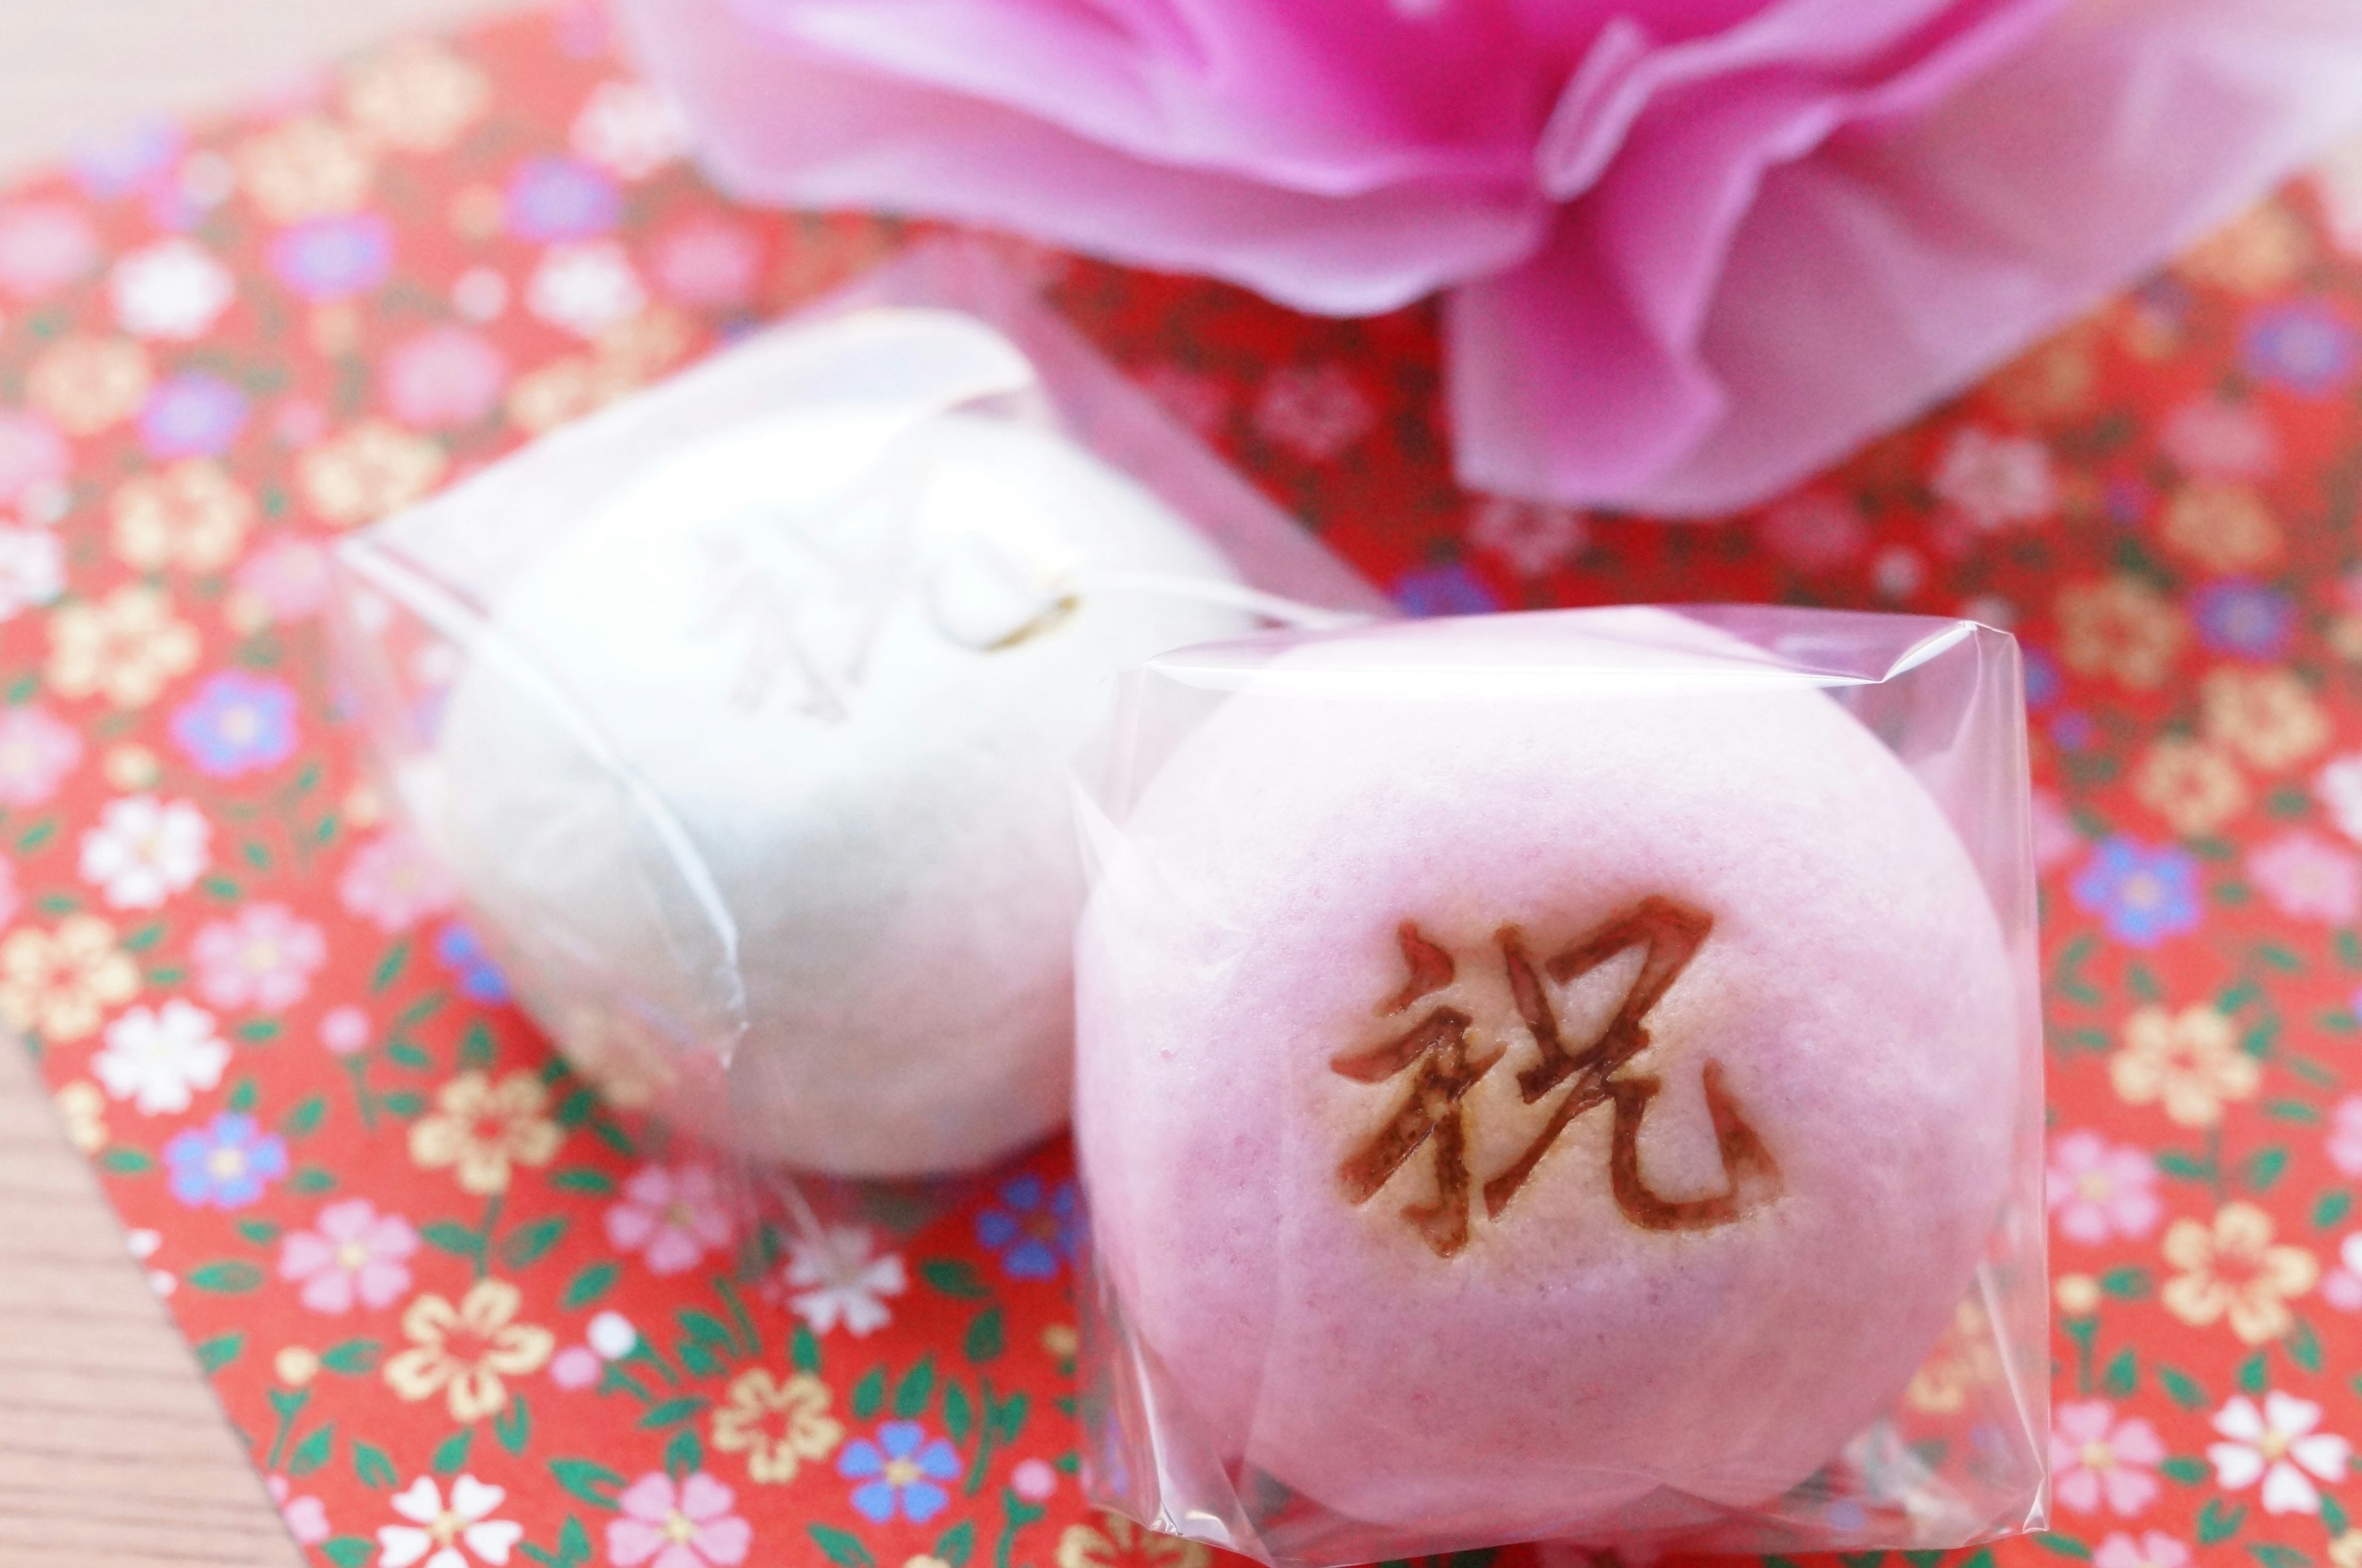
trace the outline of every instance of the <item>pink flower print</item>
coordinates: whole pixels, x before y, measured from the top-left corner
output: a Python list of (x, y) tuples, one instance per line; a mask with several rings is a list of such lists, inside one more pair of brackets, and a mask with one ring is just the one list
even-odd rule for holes
[(97, 261), (101, 242), (94, 226), (79, 209), (64, 202), (42, 201), (12, 204), (0, 210), (0, 293), (24, 302), (49, 295), (87, 273)]
[(752, 1528), (734, 1512), (734, 1494), (730, 1487), (701, 1470), (687, 1476), (678, 1485), (661, 1470), (642, 1476), (616, 1497), (621, 1517), (607, 1524), (607, 1554), (619, 1568), (731, 1568), (745, 1560), (752, 1541)]
[(611, 1243), (621, 1251), (640, 1253), (650, 1270), (660, 1276), (679, 1274), (694, 1266), (708, 1251), (727, 1247), (734, 1229), (713, 1173), (704, 1165), (650, 1165), (643, 1167), (624, 1184), (624, 1197), (606, 1210), (604, 1230)]
[(1762, 543), (1775, 556), (1792, 567), (1806, 571), (1824, 571), (1842, 567), (1859, 558), (1870, 542), (1871, 531), (1856, 505), (1848, 498), (1818, 491), (1781, 502), (1763, 514), (1759, 528)]
[(257, 602), (273, 621), (286, 622), (310, 617), (325, 605), (329, 581), (329, 565), (326, 551), (312, 542), (292, 538), (277, 540), (248, 556), (237, 570), (236, 588)]
[(331, 1010), (322, 1020), (319, 1026), (319, 1034), (322, 1044), (333, 1056), (351, 1056), (365, 1049), (370, 1042), (371, 1032), (370, 1021), (365, 1009), (347, 1003)]
[(1229, 394), (1220, 380), (1168, 361), (1147, 366), (1134, 373), (1135, 383), (1156, 402), (1165, 414), (1199, 436), (1210, 436), (1221, 426), (1230, 411)]
[(2111, 1146), (2098, 1132), (2077, 1130), (2054, 1140), (2047, 1186), (2048, 1208), (2058, 1234), (2076, 1242), (2095, 1245), (2115, 1237), (2139, 1239), (2147, 1236), (2158, 1223), (2163, 1207), (2155, 1191), (2156, 1169), (2148, 1154), (2130, 1144)]
[(18, 506), (29, 491), (57, 485), (66, 475), (72, 458), (65, 439), (50, 421), (36, 414), (0, 410), (0, 505)]
[(2230, 480), (2250, 480), (2268, 478), (2279, 464), (2279, 443), (2272, 427), (2256, 403), (2209, 396), (2186, 403), (2167, 418), (2160, 434), (2160, 447), (2166, 456), (2191, 477)]
[(337, 886), (340, 901), (348, 911), (368, 920), (387, 933), (400, 932), (453, 907), (457, 893), (447, 874), (414, 834), (398, 826), (360, 845), (348, 862)]
[(213, 1007), (227, 1010), (250, 1007), (260, 1011), (279, 1011), (300, 1000), (309, 989), (312, 975), (326, 959), (326, 943), (320, 929), (276, 902), (246, 905), (234, 918), (215, 921), (202, 927), (192, 943), (199, 994)]
[(650, 272), (660, 295), (689, 309), (732, 310), (745, 308), (752, 300), (761, 267), (761, 242), (743, 226), (711, 218), (694, 218), (675, 226), (656, 239), (650, 260)]
[(585, 1342), (561, 1350), (549, 1365), (552, 1378), (560, 1387), (575, 1391), (598, 1383), (605, 1364), (628, 1358), (638, 1351), (641, 1342), (636, 1329), (628, 1319), (612, 1309), (597, 1313), (587, 1325)]
[(410, 1287), (413, 1276), (406, 1261), (417, 1249), (418, 1238), (409, 1222), (397, 1215), (381, 1214), (368, 1199), (356, 1198), (333, 1203), (321, 1209), (312, 1230), (292, 1231), (282, 1238), (279, 1266), (280, 1278), (302, 1284), (299, 1297), (305, 1308), (320, 1313), (342, 1314), (358, 1304), (375, 1310), (399, 1299)]
[(2093, 1568), (2189, 1568), (2193, 1557), (2189, 1545), (2159, 1530), (2144, 1531), (2136, 1540), (2130, 1533), (2114, 1532), (2106, 1537), (2092, 1554)]
[(29, 810), (48, 801), (83, 756), (83, 743), (78, 733), (39, 705), (27, 704), (0, 709), (0, 808)]
[(0, 930), (6, 930), (15, 919), (22, 905), (22, 900), (13, 862), (4, 857), (0, 857)]
[(328, 424), (326, 413), (315, 402), (300, 396), (291, 396), (281, 400), (275, 407), (270, 423), (274, 437), (283, 445), (299, 448), (312, 446), (326, 435)]
[(604, 82), (592, 91), (571, 124), (569, 142), (576, 154), (627, 181), (641, 180), (681, 156), (688, 147), (688, 128), (672, 99), (651, 84), (631, 79)]
[(1049, 1463), (1037, 1457), (1021, 1461), (1010, 1473), (1010, 1486), (1023, 1501), (1039, 1505), (1055, 1493), (1058, 1474)]
[(549, 1371), (552, 1380), (561, 1388), (570, 1391), (580, 1391), (596, 1384), (604, 1364), (594, 1352), (586, 1346), (575, 1345), (559, 1351), (550, 1364)]
[(2250, 851), (2246, 864), (2250, 877), (2280, 912), (2293, 919), (2310, 919), (2338, 925), (2352, 924), (2362, 911), (2362, 863), (2354, 855), (2319, 834), (2300, 828), (2279, 835)]
[(2338, 1254), (2338, 1265), (2324, 1277), (2321, 1286), (2323, 1297), (2332, 1306), (2345, 1312), (2362, 1312), (2362, 1231), (2356, 1231), (2345, 1238)]
[(2037, 871), (2047, 873), (2074, 856), (2085, 844), (2064, 803), (2055, 791), (2038, 787), (2032, 791), (2032, 827), (2033, 851)]
[(1472, 546), (1500, 557), (1523, 577), (1540, 577), (1579, 555), (1589, 542), (1587, 515), (1577, 509), (1561, 505), (1524, 502), (1503, 497), (1485, 497), (1475, 503), (1466, 530)]
[(325, 1540), (332, 1534), (322, 1501), (317, 1496), (293, 1495), (292, 1482), (281, 1474), (267, 1476), (267, 1489), (273, 1503), (279, 1507), (290, 1533), (300, 1546), (314, 1546)]
[(1334, 363), (1275, 369), (1265, 379), (1253, 412), (1253, 426), (1265, 439), (1308, 462), (1324, 462), (1336, 458), (1371, 430), (1377, 415), (1370, 399), (1344, 367)]
[(1929, 482), (1934, 493), (1979, 531), (1991, 532), (2045, 520), (2056, 508), (2057, 501), (2048, 452), (2040, 441), (2026, 437), (2001, 436), (1971, 425), (1954, 432)]
[(2161, 1488), (2154, 1470), (2166, 1457), (2166, 1448), (2147, 1420), (2132, 1417), (2118, 1423), (2111, 1405), (2104, 1400), (2067, 1402), (2054, 1410), (2050, 1452), (2055, 1495), (2062, 1506), (2079, 1512), (2096, 1512), (2103, 1505), (2122, 1517), (2136, 1517), (2154, 1500)]
[(2362, 1096), (2354, 1096), (2340, 1101), (2331, 1111), (2331, 1128), (2326, 1145), (2326, 1153), (2331, 1162), (2343, 1175), (2362, 1178)]
[(509, 378), (508, 360), (490, 340), (469, 328), (445, 325), (418, 333), (393, 348), (386, 358), (382, 383), (386, 403), (397, 419), (417, 430), (444, 430), (466, 427), (482, 419), (497, 406)]

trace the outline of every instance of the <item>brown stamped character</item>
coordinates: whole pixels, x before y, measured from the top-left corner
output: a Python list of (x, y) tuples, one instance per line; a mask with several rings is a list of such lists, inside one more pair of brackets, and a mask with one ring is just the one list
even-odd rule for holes
[[(1403, 1212), (1440, 1257), (1454, 1256), (1468, 1241), (1470, 1185), (1462, 1097), (1499, 1060), (1500, 1049), (1480, 1057), (1471, 1049), (1469, 1015), (1456, 1009), (1437, 1006), (1399, 1034), (1363, 1050), (1340, 1055), (1330, 1064), (1335, 1071), (1360, 1083), (1381, 1083), (1417, 1065), (1418, 1075), (1386, 1122), (1340, 1167), (1348, 1196), (1355, 1205), (1367, 1200), (1431, 1137), (1435, 1143), (1436, 1201), (1407, 1206)], [(1400, 1014), (1424, 997), (1451, 985), (1457, 967), (1448, 952), (1423, 936), (1413, 922), (1404, 922), (1396, 935), (1411, 976), (1402, 991), (1384, 1009), (1385, 1015)]]
[[(1613, 1105), (1608, 1176), (1617, 1209), (1632, 1225), (1650, 1231), (1699, 1230), (1727, 1224), (1781, 1188), (1778, 1165), (1725, 1085), (1722, 1065), (1709, 1058), (1702, 1066), (1703, 1088), (1725, 1176), (1725, 1191), (1693, 1199), (1668, 1199), (1650, 1187), (1639, 1169), (1639, 1135), (1661, 1081), (1647, 1075), (1618, 1076), (1651, 1042), (1646, 1020), (1688, 966), (1712, 929), (1712, 917), (1666, 899), (1650, 897), (1537, 967), (1514, 925), (1497, 932), (1511, 1003), (1538, 1048), (1538, 1061), (1518, 1075), (1519, 1097), (1530, 1106), (1571, 1081), (1541, 1131), (1518, 1157), (1483, 1186), (1487, 1218), (1497, 1220), (1568, 1125), (1599, 1104)], [(1458, 1008), (1438, 1006), (1389, 1040), (1332, 1058), (1332, 1069), (1358, 1082), (1381, 1083), (1417, 1066), (1418, 1074), (1387, 1121), (1340, 1166), (1349, 1201), (1366, 1202), (1431, 1138), (1435, 1145), (1436, 1198), (1403, 1210), (1438, 1256), (1452, 1257), (1468, 1243), (1471, 1191), (1464, 1095), (1502, 1057), (1504, 1046), (1485, 1050), (1471, 1037), (1474, 1021)], [(1594, 1040), (1575, 1050), (1564, 1041), (1542, 977), (1564, 986), (1637, 946), (1644, 950), (1640, 968), (1615, 1012)], [(1381, 1015), (1396, 1015), (1454, 982), (1458, 966), (1449, 952), (1406, 921), (1396, 934), (1410, 977)]]
[(1645, 949), (1640, 968), (1616, 1011), (1593, 1042), (1577, 1053), (1567, 1050), (1548, 997), (1514, 927), (1498, 933), (1518, 1011), (1540, 1049), (1540, 1060), (1518, 1077), (1521, 1099), (1533, 1105), (1570, 1078), (1574, 1080), (1541, 1132), (1518, 1160), (1485, 1186), (1487, 1215), (1497, 1218), (1529, 1178), (1541, 1158), (1573, 1120), (1603, 1102), (1614, 1106), (1609, 1175), (1618, 1209), (1635, 1225), (1653, 1231), (1710, 1228), (1737, 1219), (1746, 1196), (1770, 1196), (1780, 1186), (1776, 1164), (1724, 1086), (1721, 1064), (1710, 1058), (1703, 1064), (1703, 1084), (1727, 1184), (1723, 1193), (1692, 1200), (1668, 1200), (1649, 1187), (1639, 1169), (1638, 1141), (1649, 1105), (1662, 1086), (1657, 1077), (1615, 1076), (1651, 1043), (1646, 1020), (1695, 955), (1712, 929), (1712, 917), (1667, 899), (1652, 897), (1607, 922), (1546, 963), (1547, 974), (1556, 984), (1568, 984), (1637, 945)]

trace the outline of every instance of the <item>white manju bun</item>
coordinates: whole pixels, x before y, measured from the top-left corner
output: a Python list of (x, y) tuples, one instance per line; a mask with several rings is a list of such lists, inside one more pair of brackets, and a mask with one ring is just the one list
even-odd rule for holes
[(595, 1077), (668, 1082), (698, 1129), (755, 1157), (849, 1176), (900, 1176), (977, 1167), (1051, 1132), (1066, 1119), (1071, 1070), (1071, 937), (1082, 895), (1065, 769), (1103, 708), (1113, 673), (1154, 653), (1251, 629), (1227, 563), (1158, 499), (1054, 432), (979, 414), (822, 407), (752, 421), (663, 463), (538, 559), (496, 603), (447, 701), (436, 750), (432, 832), (496, 942), (525, 1005)]

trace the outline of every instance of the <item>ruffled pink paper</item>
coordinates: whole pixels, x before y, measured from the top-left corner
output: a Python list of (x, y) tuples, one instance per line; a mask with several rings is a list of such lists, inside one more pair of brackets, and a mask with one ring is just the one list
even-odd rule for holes
[(2229, 215), (2362, 117), (2362, 5), (2353, 0), (620, 0), (648, 63), (683, 99), (724, 186), (756, 201), (921, 213), (1010, 228), (1117, 260), (1228, 278), (1308, 312), (1373, 314), (1443, 289), (1458, 470), (1471, 487), (1583, 504), (1700, 513), (1748, 503), (1802, 477), (1946, 394)]

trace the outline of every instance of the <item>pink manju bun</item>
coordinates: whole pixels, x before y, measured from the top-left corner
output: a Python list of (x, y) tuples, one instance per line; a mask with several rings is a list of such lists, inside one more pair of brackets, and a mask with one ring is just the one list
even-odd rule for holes
[(1966, 1292), (2005, 1183), (2016, 1072), (2014, 984), (1992, 907), (1950, 826), (1902, 763), (1824, 692), (1730, 657), (1737, 644), (1659, 611), (1598, 619), (1527, 616), (1424, 624), (1310, 642), (1265, 665), (1179, 745), (1125, 821), (1079, 932), (1077, 1134), (1097, 1242), (1137, 1347), (1163, 1369), (1205, 1454), (1352, 1519), (1471, 1540), (1572, 1534), (1694, 1512), (1675, 1493), (1735, 1509), (1762, 1506), (1811, 1474), (1894, 1400)]

